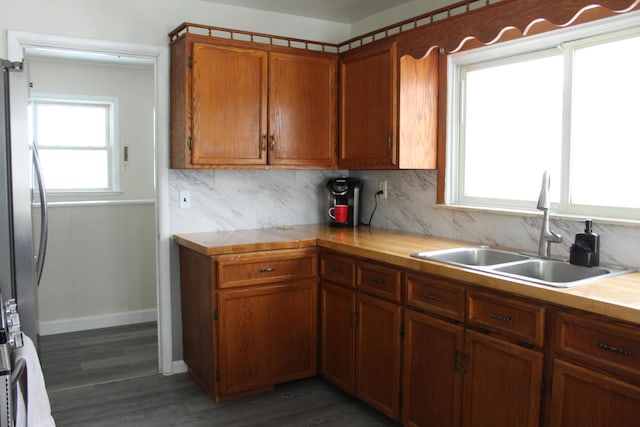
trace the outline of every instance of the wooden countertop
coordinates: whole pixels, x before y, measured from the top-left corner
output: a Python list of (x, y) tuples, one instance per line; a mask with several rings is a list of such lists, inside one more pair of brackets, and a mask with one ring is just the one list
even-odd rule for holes
[(316, 246), (378, 261), (409, 269), (437, 275), (491, 289), (508, 292), (515, 295), (537, 299), (545, 302), (583, 310), (635, 323), (640, 325), (640, 272), (604, 279), (567, 289), (555, 288), (507, 278), (493, 274), (411, 257), (412, 252), (446, 249), (464, 246), (474, 246), (478, 243), (445, 239), (410, 233), (375, 228), (361, 227), (355, 229), (335, 228), (324, 225), (306, 225), (299, 226), (249, 230), (180, 234), (174, 236), (175, 243), (206, 255), (216, 255), (266, 250), (298, 248)]

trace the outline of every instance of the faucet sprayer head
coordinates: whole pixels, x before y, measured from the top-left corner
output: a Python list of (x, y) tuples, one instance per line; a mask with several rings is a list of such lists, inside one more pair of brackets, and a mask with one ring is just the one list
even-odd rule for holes
[(550, 208), (549, 194), (550, 184), (550, 178), (548, 173), (549, 172), (545, 170), (543, 174), (542, 181), (542, 185), (537, 205), (537, 209), (542, 210), (549, 210)]

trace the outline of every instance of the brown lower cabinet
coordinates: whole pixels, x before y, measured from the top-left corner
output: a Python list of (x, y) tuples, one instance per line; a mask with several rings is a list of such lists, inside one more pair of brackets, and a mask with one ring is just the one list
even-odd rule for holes
[(392, 418), (399, 419), (400, 397), (400, 352), (401, 306), (384, 300), (327, 283), (322, 283), (321, 291), (321, 372), (324, 377), (346, 391)]
[(462, 390), (461, 358), (464, 340), (464, 327), (407, 309), (405, 316), (405, 338), (403, 390), (403, 425), (412, 427), (433, 426), (459, 426)]
[[(457, 303), (459, 293), (465, 289), (442, 283), (442, 279), (428, 276), (408, 275), (406, 280), (409, 306), (405, 315), (405, 327), (403, 393), (403, 424), (412, 427), (437, 426), (520, 426), (533, 427), (539, 425), (542, 386), (543, 356), (542, 351), (511, 342), (499, 336), (490, 336), (486, 330), (482, 333), (467, 328), (459, 321), (461, 305)], [(507, 314), (497, 310), (498, 302), (510, 310), (519, 310), (518, 303), (495, 295), (477, 294), (475, 299), (467, 304), (467, 318), (473, 317), (478, 322), (478, 310), (471, 312), (472, 307), (483, 307), (491, 302), (493, 310), (488, 312), (486, 321), (499, 317), (506, 318)], [(512, 312), (509, 329), (528, 328), (528, 322), (514, 322), (518, 317)], [(430, 313), (446, 313), (451, 319), (441, 319), (429, 314), (417, 313), (416, 309)]]
[(321, 283), (321, 373), (323, 377), (350, 394), (355, 394), (355, 323), (356, 297), (353, 291), (327, 283)]
[[(567, 311), (541, 302), (417, 272), (323, 250), (319, 262), (315, 248), (207, 256), (181, 246), (181, 274), (184, 358), (193, 377), (218, 401), (270, 388), (275, 384), (316, 375), (320, 356), (320, 372), (324, 378), (390, 417), (412, 427), (445, 426), (529, 426), (632, 426), (640, 419), (640, 331), (636, 325), (578, 311)], [(321, 280), (318, 296), (318, 274)]]
[(465, 336), (465, 350), (463, 364), (463, 372), (462, 425), (466, 427), (477, 426), (514, 426), (533, 427), (539, 425), (542, 384), (543, 356), (541, 351), (526, 348), (498, 338), (467, 330)]
[(636, 426), (640, 419), (640, 387), (608, 375), (561, 360), (556, 360), (554, 365), (553, 384), (553, 392), (550, 427), (578, 426), (601, 427), (610, 426)]
[(313, 278), (276, 285), (222, 292), (218, 294), (219, 377), (221, 395), (230, 395), (271, 386), (293, 380), (316, 375), (317, 285)]
[(365, 294), (360, 294), (357, 299), (356, 350), (356, 397), (394, 419), (399, 419), (400, 397), (400, 380), (401, 310), (400, 306)]
[[(325, 254), (321, 260), (323, 275), (343, 285), (324, 280), (321, 285), (321, 374), (328, 380), (395, 420), (400, 418), (400, 370), (401, 336), (400, 275), (398, 270), (345, 258)], [(388, 295), (391, 300), (384, 299), (374, 295)], [(364, 288), (374, 296), (362, 291)]]
[(191, 375), (215, 400), (219, 401), (271, 388), (276, 384), (317, 375), (318, 311), (317, 257), (316, 248), (266, 251), (237, 254), (207, 256), (184, 247), (180, 247), (183, 338), (183, 356)]
[(636, 426), (640, 419), (640, 330), (635, 326), (603, 317), (580, 312), (559, 312), (556, 323), (556, 356), (553, 362), (553, 376), (550, 411), (550, 427), (571, 426), (591, 426), (595, 427), (616, 426)]

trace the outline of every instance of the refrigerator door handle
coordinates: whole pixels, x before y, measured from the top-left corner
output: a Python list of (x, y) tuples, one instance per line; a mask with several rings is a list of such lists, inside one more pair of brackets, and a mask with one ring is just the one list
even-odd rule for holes
[(33, 164), (39, 191), (41, 216), (40, 214), (41, 223), (39, 248), (36, 257), (36, 267), (37, 285), (39, 286), (43, 271), (46, 252), (47, 248), (48, 232), (48, 209), (46, 192), (44, 186), (44, 180), (38, 151), (34, 143), (33, 148)]

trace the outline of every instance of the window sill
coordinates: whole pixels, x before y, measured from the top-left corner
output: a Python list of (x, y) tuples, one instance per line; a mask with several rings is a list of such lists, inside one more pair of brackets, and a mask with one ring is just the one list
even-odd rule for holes
[[(432, 208), (455, 211), (475, 212), (488, 214), (505, 215), (525, 217), (537, 217), (541, 215), (541, 211), (522, 209), (511, 209), (471, 205), (433, 204)], [(586, 218), (590, 218), (601, 224), (634, 227), (640, 227), (640, 220), (623, 219), (594, 216), (574, 215), (575, 214), (554, 213), (552, 209), (549, 216), (554, 220), (577, 221), (582, 221)]]

